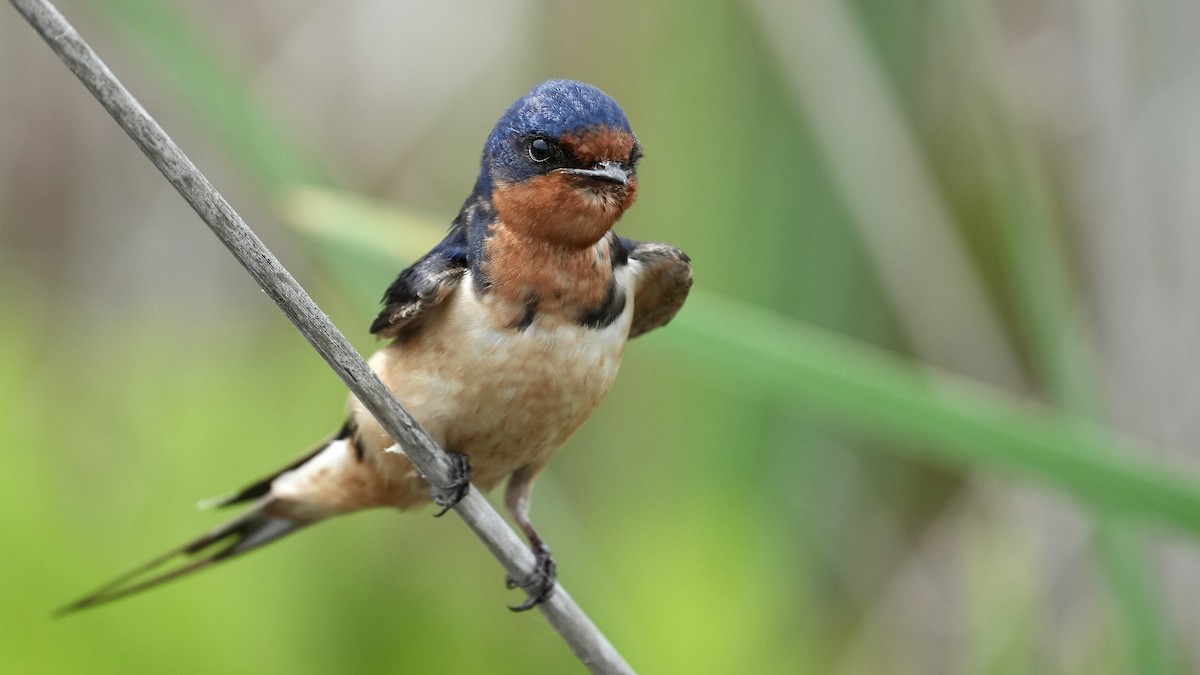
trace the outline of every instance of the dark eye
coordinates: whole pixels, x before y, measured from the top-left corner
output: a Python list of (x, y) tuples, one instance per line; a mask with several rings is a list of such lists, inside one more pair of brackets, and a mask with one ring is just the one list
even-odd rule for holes
[(534, 161), (539, 163), (548, 161), (552, 155), (552, 148), (549, 142), (543, 138), (535, 138), (529, 143), (528, 150), (529, 157)]
[(642, 148), (640, 144), (635, 144), (631, 153), (629, 161), (630, 166), (635, 166), (638, 162), (642, 158), (644, 154)]

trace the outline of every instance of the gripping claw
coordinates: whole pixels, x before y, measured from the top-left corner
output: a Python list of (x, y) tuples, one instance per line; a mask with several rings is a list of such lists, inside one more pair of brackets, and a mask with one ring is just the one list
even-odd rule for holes
[(451, 461), (451, 479), (449, 485), (445, 487), (433, 486), (431, 490), (433, 501), (443, 508), (434, 517), (441, 517), (466, 496), (469, 490), (472, 471), (468, 455), (458, 452), (447, 452), (448, 457)]
[(535, 555), (535, 564), (533, 574), (523, 583), (519, 583), (509, 575), (506, 579), (506, 586), (511, 589), (519, 587), (530, 591), (529, 597), (519, 606), (510, 606), (509, 609), (515, 612), (524, 612), (548, 600), (552, 595), (556, 586), (557, 570), (556, 564), (549, 548), (539, 541), (532, 550)]

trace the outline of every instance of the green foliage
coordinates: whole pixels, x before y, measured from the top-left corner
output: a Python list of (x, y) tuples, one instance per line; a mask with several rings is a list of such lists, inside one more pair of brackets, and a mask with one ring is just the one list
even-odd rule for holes
[[(918, 622), (953, 627), (961, 672), (1169, 672), (1176, 660), (1156, 581), (1147, 568), (1147, 530), (1190, 540), (1200, 533), (1200, 478), (1154, 459), (1146, 444), (1105, 426), (1097, 366), (1050, 173), (1032, 132), (1014, 121), (987, 45), (995, 18), (947, 2), (854, 3), (853, 17), (896, 99), (887, 114), (912, 123), (915, 142), (928, 158), (989, 300), (1032, 392), (1022, 396), (932, 366), (914, 354), (905, 306), (894, 300), (849, 206), (878, 186), (849, 184), (829, 166), (840, 150), (815, 133), (789, 74), (795, 64), (766, 45), (760, 16), (740, 5), (625, 3), (610, 11), (546, 3), (538, 9), (545, 36), (574, 25), (569, 44), (535, 40), (546, 68), (527, 69), (528, 81), (564, 75), (597, 81), (623, 102), (647, 150), (640, 202), (621, 225), (623, 235), (676, 243), (693, 255), (699, 286), (674, 323), (630, 345), (615, 391), (539, 482), (533, 515), (557, 554), (564, 583), (635, 667), (645, 672), (929, 672), (894, 615), (901, 606)], [(50, 611), (110, 576), (214, 524), (218, 515), (192, 512), (189, 505), (273, 469), (339, 424), (341, 387), (286, 323), (183, 326), (154, 317), (107, 325), (80, 338), (47, 319), (44, 307), (0, 295), (7, 322), (30, 330), (0, 333), (0, 506), (4, 511), (0, 672), (576, 672), (580, 667), (540, 617), (509, 615), (501, 572), (466, 531), (450, 520), (377, 513), (330, 523), (211, 573), (117, 605), (51, 623)], [(91, 7), (117, 39), (93, 43), (141, 56), (205, 136), (278, 211), (304, 249), (333, 288), (319, 298), (353, 338), (362, 338), (380, 292), (404, 263), (428, 249), (449, 223), (327, 187), (333, 172), (288, 127), (288, 111), (267, 104), (217, 36), (173, 5), (140, 0), (106, 0)], [(1092, 585), (1074, 623), (1056, 626), (1047, 607), (1060, 580), (1043, 570), (1040, 542), (993, 495), (1018, 493), (1095, 524), (1096, 542), (1083, 542), (1070, 581)], [(971, 88), (949, 127), (921, 116), (942, 71), (927, 72), (929, 54)], [(913, 574), (935, 576), (945, 603), (906, 606), (895, 580)], [(467, 91), (455, 107), (480, 106)], [(474, 155), (436, 159), (473, 164)]]
[[(828, 412), (844, 424), (854, 424), (880, 438), (904, 441), (903, 450), (927, 460), (946, 461), (972, 470), (995, 470), (1044, 483), (1088, 501), (1092, 506), (1119, 514), (1154, 519), (1200, 536), (1200, 481), (1152, 461), (1136, 442), (1079, 417), (806, 325), (785, 316), (698, 288), (668, 330), (647, 341), (676, 373), (715, 388), (751, 392), (795, 409)], [(333, 191), (305, 188), (289, 199), (289, 223), (312, 239), (314, 252), (342, 270), (339, 276), (349, 289), (362, 288), (414, 259), (392, 260), (378, 269), (379, 255), (399, 242), (419, 242), (422, 251), (445, 229)]]

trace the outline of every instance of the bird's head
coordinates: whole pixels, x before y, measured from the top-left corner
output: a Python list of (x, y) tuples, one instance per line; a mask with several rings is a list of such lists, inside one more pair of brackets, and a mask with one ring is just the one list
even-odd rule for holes
[(542, 83), (518, 100), (503, 115), (490, 135), (483, 156), (479, 188), (489, 193), (501, 222), (520, 233), (569, 247), (587, 247), (599, 241), (636, 198), (638, 189), (636, 166), (643, 152), (621, 108), (611, 97), (595, 87), (575, 81), (558, 80)]

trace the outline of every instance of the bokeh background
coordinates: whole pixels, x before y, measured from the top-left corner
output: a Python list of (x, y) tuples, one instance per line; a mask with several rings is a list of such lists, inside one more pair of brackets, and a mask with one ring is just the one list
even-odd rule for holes
[[(675, 324), (631, 344), (615, 391), (539, 481), (533, 514), (559, 560), (562, 582), (642, 673), (1168, 673), (1200, 670), (1200, 377), (1200, 4), (1170, 0), (959, 0), (550, 3), (225, 0), (63, 0), (60, 8), (365, 353), (375, 299), (429, 227), (446, 227), (472, 184), (483, 140), (503, 108), (540, 79), (568, 76), (597, 84), (621, 101), (646, 149), (640, 201), (619, 226), (625, 236), (675, 242), (693, 256), (698, 291)], [(567, 672), (583, 670), (540, 615), (511, 616), (501, 570), (455, 519), (376, 512), (335, 521), (209, 573), (112, 606), (53, 621), (51, 610), (220, 520), (192, 506), (278, 467), (339, 424), (344, 392), (336, 378), (18, 15), (6, 6), (0, 16), (0, 673)]]

